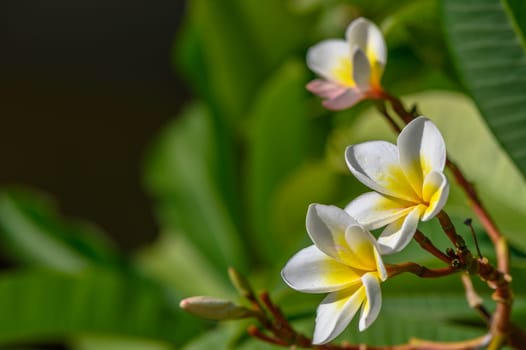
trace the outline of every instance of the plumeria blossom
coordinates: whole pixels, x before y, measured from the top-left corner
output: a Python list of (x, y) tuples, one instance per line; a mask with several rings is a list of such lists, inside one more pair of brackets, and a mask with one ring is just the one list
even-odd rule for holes
[(381, 307), (381, 298), (380, 281), (386, 280), (387, 274), (374, 237), (343, 210), (334, 206), (312, 204), (308, 210), (306, 222), (307, 231), (314, 244), (300, 251), (290, 259), (282, 271), (283, 280), (293, 289), (307, 293), (329, 293), (323, 300), (317, 310), (316, 322), (313, 339), (313, 344), (323, 344), (332, 340), (344, 330), (361, 307), (359, 330), (365, 330), (377, 317)]
[(380, 83), (387, 57), (386, 45), (382, 34), (377, 26), (364, 18), (356, 18), (348, 27), (346, 31), (346, 40), (340, 39), (331, 39), (322, 41), (309, 49), (307, 53), (307, 66), (322, 78), (311, 81), (307, 86), (308, 90), (318, 95), (324, 99), (323, 104), (327, 109), (339, 110), (351, 107), (362, 99), (379, 97), (383, 91)]
[(381, 254), (390, 254), (401, 250), (410, 242), (416, 230), (419, 220), (427, 221), (439, 213), (446, 202), (449, 192), (448, 182), (443, 172), (446, 160), (446, 150), (443, 138), (437, 127), (429, 120), (424, 117), (418, 117), (408, 124), (399, 135), (396, 145), (383, 141), (372, 141), (350, 146), (346, 150), (345, 157), (349, 169), (358, 180), (375, 191), (366, 193), (358, 197), (349, 204), (345, 210), (366, 228), (371, 230), (386, 226), (378, 239)]

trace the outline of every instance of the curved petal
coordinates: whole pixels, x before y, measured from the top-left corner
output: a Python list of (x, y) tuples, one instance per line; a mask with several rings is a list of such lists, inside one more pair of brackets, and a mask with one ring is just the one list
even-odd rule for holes
[(351, 267), (367, 271), (372, 271), (376, 270), (376, 261), (374, 253), (376, 240), (373, 236), (360, 225), (352, 225), (347, 228), (345, 235), (347, 246), (341, 250), (340, 257), (341, 261)]
[(375, 191), (394, 197), (413, 202), (419, 202), (419, 197), (408, 182), (399, 164), (398, 151), (397, 146), (385, 141), (371, 141), (349, 146), (348, 146), (345, 152), (346, 163), (353, 174), (358, 180)]
[(357, 288), (352, 288), (337, 292), (331, 293), (324, 298), (317, 310), (316, 322), (313, 339), (313, 344), (324, 344), (331, 341), (335, 338), (345, 329), (359, 309), (366, 295), (365, 288), (361, 285)]
[(381, 292), (380, 283), (378, 279), (375, 275), (371, 273), (367, 273), (362, 276), (362, 282), (365, 290), (366, 296), (365, 301), (362, 307), (359, 323), (359, 330), (363, 331), (369, 327), (376, 319), (379, 314), (381, 308), (382, 302), (382, 297)]
[(385, 196), (376, 192), (369, 192), (357, 197), (346, 206), (345, 211), (352, 217), (362, 225), (371, 230), (379, 228), (391, 223), (403, 216), (405, 216), (411, 211), (414, 204), (409, 202), (390, 197)]
[(387, 280), (388, 276), (388, 274), (382, 259), (379, 248), (378, 243), (376, 243), (374, 252), (376, 264), (376, 269), (378, 274), (381, 281), (383, 281)]
[(356, 45), (364, 51), (369, 60), (373, 69), (379, 78), (383, 72), (383, 69), (386, 63), (387, 57), (387, 51), (385, 41), (382, 33), (378, 27), (372, 22), (363, 18), (357, 18), (349, 25), (346, 31), (346, 39), (351, 46)]
[(356, 283), (360, 283), (360, 276), (350, 268), (321, 252), (316, 246), (313, 245), (301, 250), (291, 258), (283, 269), (281, 273), (283, 280), (292, 288), (299, 291), (307, 293), (320, 293), (331, 292), (347, 288)]
[(427, 221), (437, 215), (441, 211), (445, 204), (447, 200), (449, 193), (449, 186), (448, 181), (444, 174), (436, 172), (430, 172), (426, 177), (424, 181), (423, 191), (423, 195), (424, 201), (428, 202), (428, 207), (422, 216), (422, 221)]
[(355, 47), (351, 55), (352, 57), (352, 76), (355, 83), (358, 88), (363, 91), (368, 90), (370, 86), (371, 74), (371, 67), (368, 59), (363, 50), (358, 47)]
[(330, 110), (341, 110), (349, 108), (356, 104), (365, 98), (365, 95), (358, 90), (351, 88), (347, 88), (344, 93), (332, 99), (328, 99), (323, 101), (323, 106)]
[(412, 121), (403, 129), (398, 138), (397, 142), (399, 151), (400, 163), (409, 181), (415, 188), (419, 188), (417, 192), (421, 191), (423, 181), (427, 175), (433, 171), (442, 172), (444, 168), (446, 159), (446, 150), (444, 140), (438, 129), (431, 121), (424, 117), (418, 117)]
[(318, 204), (311, 204), (308, 209), (306, 221), (306, 226), (308, 234), (315, 245), (324, 253), (336, 259), (340, 259), (341, 251), (347, 247), (345, 237), (345, 232), (349, 226), (358, 224), (355, 220), (348, 215), (345, 211), (335, 206), (331, 206)]
[(323, 98), (328, 99), (335, 99), (342, 95), (346, 92), (348, 88), (336, 83), (327, 80), (315, 79), (307, 84), (306, 88), (311, 92)]
[(351, 50), (346, 41), (337, 39), (330, 39), (328, 40), (324, 40), (308, 49), (306, 60), (308, 67), (314, 72), (326, 79), (348, 87), (355, 85), (352, 79), (351, 54)]
[(405, 217), (403, 217), (392, 223), (386, 227), (378, 239), (378, 244), (380, 248), (380, 254), (385, 255), (395, 253), (400, 251), (408, 245), (412, 238), (415, 232), (421, 215), (425, 207), (422, 205), (418, 205)]

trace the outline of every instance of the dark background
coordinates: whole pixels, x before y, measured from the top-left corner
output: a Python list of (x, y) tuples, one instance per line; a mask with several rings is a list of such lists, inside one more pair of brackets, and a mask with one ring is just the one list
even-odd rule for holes
[(188, 93), (173, 71), (171, 60), (172, 45), (184, 11), (184, 2), (180, 0), (5, 0), (0, 2), (0, 121), (0, 185), (22, 185), (48, 192), (55, 198), (62, 212), (69, 217), (86, 219), (99, 225), (115, 239), (121, 249), (131, 250), (155, 238), (156, 231), (151, 204), (141, 185), (142, 163), (145, 149), (165, 123), (174, 116), (188, 97)]

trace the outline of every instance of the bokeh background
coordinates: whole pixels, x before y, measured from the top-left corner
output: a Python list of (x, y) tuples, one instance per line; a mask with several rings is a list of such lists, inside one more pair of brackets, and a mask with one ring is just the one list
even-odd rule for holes
[(33, 187), (52, 194), (66, 215), (94, 221), (113, 237), (124, 250), (132, 250), (153, 239), (158, 234), (150, 203), (141, 185), (143, 156), (146, 147), (163, 125), (175, 115), (190, 97), (190, 91), (175, 70), (171, 60), (174, 40), (184, 15), (185, 1), (162, 0), (153, 2), (140, 0), (122, 1), (118, 0), (100, 1), (91, 0), (67, 1), (8, 0), (0, 3), (0, 40), (2, 44), (0, 67), (3, 123), (0, 129), (2, 170), (0, 180), (1, 184), (18, 184)]
[[(218, 323), (201, 320), (178, 309), (180, 299), (194, 295), (210, 295), (241, 302), (225, 272), (230, 265), (245, 274), (257, 290), (267, 289), (299, 330), (311, 335), (317, 305), (323, 296), (299, 294), (284, 286), (279, 271), (295, 252), (310, 244), (304, 225), (307, 206), (314, 202), (343, 206), (366, 189), (347, 171), (342, 153), (347, 145), (374, 139), (397, 140), (370, 100), (342, 112), (323, 110), (319, 98), (308, 93), (304, 85), (314, 77), (303, 62), (307, 48), (326, 38), (341, 38), (350, 21), (362, 15), (379, 24), (388, 45), (388, 61), (382, 81), (385, 88), (434, 121), (443, 133), (450, 154), (470, 178), (510, 242), (516, 300), (512, 319), (518, 324), (526, 324), (526, 234), (523, 227), (526, 214), (526, 115), (522, 112), (526, 103), (526, 51), (524, 43), (526, 1), (516, 0), (442, 0), (266, 0), (64, 1), (7, 0), (0, 3), (1, 164), (0, 179), (0, 348), (11, 349), (125, 350), (276, 349), (246, 336), (247, 321)], [(383, 284), (383, 309), (378, 319), (366, 332), (358, 333), (355, 320), (337, 340), (378, 345), (405, 343), (413, 336), (435, 340), (463, 340), (483, 334), (486, 326), (468, 306), (457, 276), (434, 280), (402, 275)], [(472, 249), (474, 244), (462, 222), (473, 215), (463, 192), (453, 185), (446, 209)], [(401, 253), (387, 259), (391, 262), (411, 260), (435, 268), (442, 264), (413, 243)], [(449, 243), (434, 220), (419, 227), (444, 251)], [(493, 261), (493, 249), (477, 220), (473, 220), (483, 254)], [(488, 289), (482, 282), (474, 281), (490, 310), (493, 306)]]

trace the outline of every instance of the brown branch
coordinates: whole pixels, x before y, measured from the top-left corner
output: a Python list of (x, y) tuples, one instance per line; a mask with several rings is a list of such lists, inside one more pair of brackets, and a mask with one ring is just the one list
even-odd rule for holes
[(424, 249), (429, 252), (436, 257), (444, 262), (449, 265), (451, 264), (452, 258), (447, 255), (437, 248), (431, 241), (431, 240), (420, 231), (416, 230), (414, 237), (415, 241)]
[(466, 249), (465, 242), (461, 236), (457, 234), (456, 230), (451, 220), (445, 211), (441, 210), (437, 215), (437, 217), (443, 230), (450, 240), (454, 245), (457, 249), (457, 251), (462, 251)]
[(424, 266), (417, 264), (413, 262), (406, 262), (401, 264), (391, 265), (386, 265), (386, 269), (388, 273), (389, 278), (393, 277), (399, 274), (407, 272), (411, 273), (423, 278), (435, 278), (447, 276), (456, 273), (460, 271), (459, 267), (450, 266), (442, 268), (434, 269), (430, 269)]

